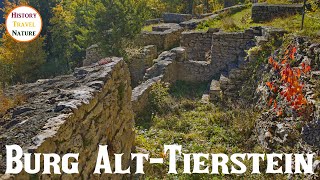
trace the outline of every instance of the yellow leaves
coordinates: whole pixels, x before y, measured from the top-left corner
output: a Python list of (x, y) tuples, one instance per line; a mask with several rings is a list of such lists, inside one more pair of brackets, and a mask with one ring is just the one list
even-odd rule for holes
[(25, 96), (20, 94), (16, 94), (16, 96), (14, 98), (6, 96), (0, 88), (0, 117), (4, 115), (8, 109), (12, 108), (25, 102), (26, 101), (26, 97)]
[(12, 107), (13, 104), (13, 100), (9, 98), (4, 95), (2, 90), (0, 88), (0, 116), (1, 116), (11, 107)]
[(17, 81), (24, 82), (31, 78), (36, 78), (31, 76), (33, 76), (37, 69), (41, 65), (45, 62), (46, 54), (43, 49), (44, 41), (44, 37), (39, 37), (35, 40), (31, 42), (26, 43), (18, 42), (14, 41), (7, 33), (3, 33), (2, 43), (0, 47), (0, 70), (3, 72), (0, 72), (1, 76), (0, 82), (10, 82), (14, 79)]

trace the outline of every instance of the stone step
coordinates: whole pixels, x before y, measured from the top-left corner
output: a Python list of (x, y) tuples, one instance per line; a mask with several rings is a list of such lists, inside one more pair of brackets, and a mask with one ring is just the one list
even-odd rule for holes
[(222, 92), (220, 86), (220, 82), (217, 80), (212, 80), (211, 84), (210, 85), (210, 90), (209, 92), (210, 96), (210, 100), (212, 101), (216, 101), (220, 99), (221, 99), (221, 94)]

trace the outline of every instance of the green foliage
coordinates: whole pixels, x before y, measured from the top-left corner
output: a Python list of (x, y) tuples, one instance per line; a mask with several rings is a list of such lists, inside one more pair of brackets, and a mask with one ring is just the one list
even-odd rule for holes
[(199, 30), (209, 30), (207, 29), (211, 27), (216, 28), (220, 28), (228, 32), (241, 31), (248, 28), (253, 25), (251, 19), (251, 7), (236, 13), (229, 15), (231, 14), (222, 14), (218, 19), (210, 20), (201, 24), (196, 28)]
[(169, 88), (167, 84), (164, 84), (159, 82), (154, 85), (153, 86), (150, 93), (149, 98), (150, 104), (150, 108), (152, 113), (163, 114), (170, 112), (173, 103), (171, 98), (169, 94)]
[(267, 2), (269, 4), (287, 4), (298, 3), (302, 3), (303, 1), (304, 0), (299, 0), (296, 2), (295, 2), (291, 0), (259, 0), (260, 3)]
[(277, 18), (269, 22), (261, 23), (253, 23), (251, 19), (251, 8), (249, 8), (231, 15), (223, 15), (219, 18), (205, 22), (199, 25), (197, 29), (201, 31), (206, 31), (209, 27), (216, 28), (221, 28), (222, 30), (231, 32), (238, 31), (242, 31), (251, 27), (256, 26), (270, 26), (278, 28), (282, 28), (286, 30), (291, 33), (294, 33), (300, 35), (312, 37), (315, 41), (319, 41), (320, 27), (320, 22), (318, 17), (320, 16), (320, 11), (318, 8), (314, 8), (313, 11), (308, 11), (305, 17), (305, 23), (304, 21), (305, 26), (304, 30), (301, 30), (301, 19), (302, 19), (301, 15), (296, 15), (285, 17)]
[(97, 32), (95, 37), (96, 41), (101, 43), (102, 49), (106, 56), (114, 55), (119, 56), (124, 54), (124, 46), (126, 41), (134, 38), (136, 34), (140, 32), (143, 25), (148, 16), (148, 12), (146, 8), (146, 0), (116, 0), (118, 1), (110, 0), (103, 0), (102, 2), (103, 8), (99, 9), (95, 17), (95, 21)]
[[(41, 34), (42, 35), (47, 37), (47, 39), (51, 39), (49, 31), (50, 21), (51, 17), (52, 19), (53, 13), (52, 8), (56, 6), (56, 4), (61, 0), (52, 0), (48, 1), (40, 0), (25, 0), (27, 4), (37, 9), (41, 15), (42, 20), (43, 22), (43, 26)], [(50, 41), (46, 41), (46, 43), (48, 42)]]
[[(201, 86), (187, 86), (187, 83), (180, 82), (180, 83), (173, 85), (169, 90), (167, 86), (164, 87), (159, 85), (153, 87), (162, 88), (160, 97), (173, 98), (175, 103), (175, 110), (160, 114), (158, 113), (153, 117), (149, 128), (142, 127), (138, 127), (135, 146), (146, 149), (150, 152), (152, 157), (163, 157), (163, 144), (177, 144), (182, 145), (185, 153), (192, 152), (224, 153), (228, 154), (246, 152), (263, 152), (263, 150), (250, 139), (258, 114), (251, 109), (232, 109), (224, 107), (216, 106), (212, 104), (202, 104), (197, 97), (191, 96), (190, 92), (205, 92)], [(164, 165), (155, 166), (146, 164), (146, 179), (207, 179), (218, 178), (222, 176), (207, 175), (203, 174), (199, 175), (186, 175), (182, 174), (176, 175), (166, 175), (168, 162), (166, 160)], [(178, 172), (183, 171), (183, 164), (178, 162)], [(244, 163), (249, 167), (252, 163), (248, 161)], [(188, 91), (186, 87), (194, 90)], [(175, 93), (179, 90), (178, 97)], [(231, 179), (236, 177), (228, 176)], [(181, 92), (179, 89), (182, 87)]]
[[(197, 15), (205, 13), (211, 13), (218, 10), (222, 9), (224, 6), (224, 0), (147, 0), (147, 6), (151, 9), (151, 13), (152, 17), (161, 17), (164, 12), (182, 13), (195, 14)], [(236, 4), (242, 2), (241, 0), (239, 1), (237, 0)]]
[(53, 16), (50, 20), (51, 27), (49, 27), (52, 40), (49, 47), (50, 57), (48, 60), (47, 66), (45, 67), (46, 73), (50, 70), (50, 74), (59, 74), (64, 73), (69, 71), (75, 67), (81, 65), (85, 55), (85, 49), (94, 43), (92, 36), (95, 32), (95, 25), (94, 20), (97, 13), (102, 7), (102, 4), (98, 1), (92, 1), (74, 0), (76, 1), (66, 0), (68, 1), (63, 1), (55, 6), (52, 10)]
[(61, 71), (57, 73), (59, 73), (68, 71), (70, 67), (70, 64), (72, 52), (71, 45), (72, 41), (73, 23), (75, 21), (75, 17), (70, 11), (64, 10), (63, 6), (59, 3), (54, 9), (53, 7), (53, 12), (54, 16), (51, 18), (50, 23), (53, 25), (49, 28), (52, 34), (52, 38), (55, 40), (52, 43), (53, 47), (55, 47), (50, 50), (50, 55), (52, 55), (52, 59), (50, 59), (51, 62), (55, 62), (56, 66), (61, 68), (53, 69)]
[(172, 85), (171, 86), (169, 91), (172, 96), (178, 99), (182, 97), (184, 97), (193, 98), (198, 100), (201, 99), (203, 92), (205, 92), (208, 87), (208, 83), (193, 83), (182, 81), (178, 81)]
[(46, 57), (46, 54), (43, 48), (44, 44), (44, 38), (40, 37), (33, 41), (28, 43), (22, 42), (17, 42), (7, 34), (4, 34), (1, 40), (0, 53), (0, 76), (1, 74), (0, 84), (4, 85), (7, 84), (13, 84), (19, 82), (25, 82), (34, 81), (38, 77), (40, 72), (39, 69), (44, 62)]
[(182, 0), (147, 0), (147, 6), (151, 11), (151, 16), (154, 17), (161, 17), (163, 12), (175, 12), (180, 13), (184, 11), (185, 7), (185, 3), (182, 2)]

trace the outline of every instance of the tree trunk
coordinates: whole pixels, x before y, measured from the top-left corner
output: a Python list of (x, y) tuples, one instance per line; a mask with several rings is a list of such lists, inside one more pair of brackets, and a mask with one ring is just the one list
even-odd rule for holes
[(303, 10), (302, 15), (302, 21), (301, 26), (301, 30), (303, 30), (304, 26), (305, 13), (306, 3), (307, 0), (304, 0)]

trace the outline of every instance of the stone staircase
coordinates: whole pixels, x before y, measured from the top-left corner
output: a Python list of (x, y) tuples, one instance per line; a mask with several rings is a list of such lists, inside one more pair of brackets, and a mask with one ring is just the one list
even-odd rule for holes
[(231, 69), (227, 71), (220, 74), (220, 77), (216, 78), (214, 78), (211, 82), (209, 92), (210, 97), (210, 101), (217, 101), (223, 99), (230, 99), (228, 98), (234, 99), (239, 98), (241, 89), (242, 89), (243, 83), (249, 78), (248, 75), (248, 65), (249, 61), (245, 61), (241, 60), (243, 61), (239, 61), (237, 65), (232, 67)]

